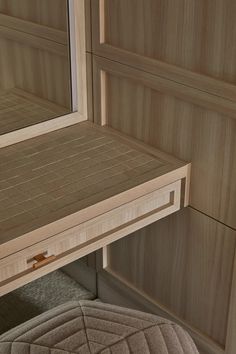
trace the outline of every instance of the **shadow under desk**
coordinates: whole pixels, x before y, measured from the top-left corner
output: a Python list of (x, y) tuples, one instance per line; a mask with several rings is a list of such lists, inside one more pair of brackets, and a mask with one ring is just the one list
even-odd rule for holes
[(188, 204), (188, 193), (190, 164), (186, 163), (108, 128), (98, 126), (88, 122), (84, 122), (52, 132), (0, 149), (0, 296), (111, 243), (145, 226), (178, 210)]

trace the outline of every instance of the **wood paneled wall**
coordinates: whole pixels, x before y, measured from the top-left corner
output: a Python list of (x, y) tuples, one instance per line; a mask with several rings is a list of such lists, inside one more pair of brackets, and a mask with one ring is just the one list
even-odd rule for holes
[[(13, 75), (8, 59), (8, 54), (2, 55), (0, 53), (0, 90), (4, 90), (10, 88), (14, 86), (14, 82)], [(6, 40), (2, 38), (0, 38), (0, 44), (1, 52), (6, 53), (8, 52), (8, 44)]]
[(24, 20), (39, 24), (45, 26), (51, 27), (59, 30), (66, 31), (68, 22), (67, 15), (67, 0), (5, 0), (0, 0), (0, 13), (7, 14), (5, 15), (12, 16)]
[(189, 328), (201, 351), (207, 354), (234, 354), (236, 350), (236, 322), (233, 316), (236, 308), (235, 285), (236, 210), (236, 68), (235, 24), (236, 5), (233, 0), (222, 1), (200, 0), (130, 0), (126, 1), (110, 0), (92, 0), (92, 39), (94, 102), (94, 122), (105, 124), (192, 163), (190, 194), (190, 206), (183, 211), (156, 223), (110, 246), (108, 250), (109, 265), (107, 270), (131, 288), (142, 294), (143, 299), (150, 299), (159, 308), (165, 308), (167, 313), (178, 319)]
[[(144, 141), (181, 159), (192, 162), (190, 205), (199, 210), (236, 229), (235, 213), (236, 207), (236, 184), (234, 180), (236, 176), (236, 120), (229, 117), (216, 110), (208, 109), (206, 101), (202, 102), (197, 96), (194, 104), (187, 94), (182, 95), (178, 88), (174, 90), (171, 82), (167, 81), (165, 87), (159, 79), (147, 73), (141, 73), (137, 70), (99, 58), (95, 58), (94, 73), (98, 81), (102, 70), (106, 75), (105, 83), (106, 89), (102, 97), (106, 110), (106, 118), (102, 119), (114, 128)], [(100, 97), (98, 93), (100, 85), (97, 83), (95, 95), (96, 113), (95, 118), (98, 122), (101, 114), (101, 108), (99, 104)]]
[(11, 76), (11, 80), (4, 80), (3, 88), (13, 87), (17, 87), (65, 107), (71, 107), (70, 71), (69, 44), (68, 23), (68, 13), (67, 0), (24, 0), (20, 1), (12, 0), (0, 0), (0, 40), (4, 42), (4, 47), (1, 46), (1, 66), (0, 70), (4, 70), (7, 62)]
[(235, 65), (236, 47), (236, 34), (235, 27), (236, 5), (235, 1), (231, 0), (224, 1), (220, 0), (213, 1), (211, 0), (169, 0), (165, 1), (161, 0), (134, 0), (124, 1), (116, 0), (108, 1), (104, 1), (105, 42), (113, 46), (136, 54), (165, 62), (171, 64), (199, 73), (223, 80), (232, 83), (236, 83), (236, 69)]
[(43, 49), (36, 48), (9, 40), (8, 45), (9, 61), (11, 64), (13, 74), (14, 86), (37, 96), (56, 103), (61, 106), (67, 107), (71, 107), (70, 86), (70, 79), (69, 58), (51, 52)]
[(169, 309), (176, 315), (207, 335), (223, 346), (225, 344), (228, 315), (228, 308), (231, 286), (235, 244), (236, 240), (236, 233), (232, 230), (208, 217), (190, 208), (188, 208), (176, 214), (154, 224), (116, 243), (111, 247), (109, 256), (111, 269), (139, 289), (143, 291)]

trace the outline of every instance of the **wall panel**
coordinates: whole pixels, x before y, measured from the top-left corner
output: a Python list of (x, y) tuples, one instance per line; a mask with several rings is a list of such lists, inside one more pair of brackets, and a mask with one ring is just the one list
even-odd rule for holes
[(224, 347), (226, 338), (228, 314), (228, 306), (231, 288), (236, 232), (198, 212), (190, 208), (188, 208), (149, 226), (115, 243), (109, 247), (109, 268), (137, 288), (145, 293), (150, 297), (163, 305), (179, 317), (214, 340)]
[(236, 69), (234, 63), (234, 59), (236, 55), (236, 33), (234, 29), (236, 10), (236, 3), (232, 0), (221, 1), (201, 0), (131, 0), (127, 1), (113, 0), (95, 0), (95, 2), (100, 2), (100, 7), (104, 23), (105, 31), (103, 42), (117, 48), (133, 53), (187, 69), (202, 74), (232, 83), (236, 83)]
[[(0, 70), (4, 72), (3, 81), (0, 85), (5, 89), (15, 87), (20, 88), (30, 93), (58, 104), (65, 107), (70, 108), (71, 104), (70, 90), (70, 76), (68, 22), (67, 0), (24, 0), (20, 1), (14, 0), (0, 0), (0, 37), (1, 43)], [(5, 78), (7, 72), (11, 72), (11, 77)]]
[(6, 54), (2, 55), (1, 53), (0, 58), (0, 90), (8, 89), (9, 88), (13, 86), (14, 86), (14, 82), (13, 75), (9, 61), (8, 52), (9, 47), (8, 46), (7, 40), (0, 38), (0, 47), (2, 52)]
[(7, 15), (19, 18), (23, 20), (34, 22), (42, 25), (65, 31), (67, 30), (67, 0), (5, 0), (0, 0), (0, 12)]
[(15, 86), (35, 95), (41, 97), (65, 107), (69, 108), (71, 103), (70, 92), (70, 82), (69, 61), (67, 57), (61, 56), (51, 52), (35, 48), (12, 41), (8, 41), (8, 48), (10, 55), (9, 59), (12, 66), (14, 81)]
[[(206, 109), (206, 104), (199, 99), (199, 104), (191, 103), (186, 95), (181, 96), (180, 92), (175, 93), (171, 84), (167, 82), (165, 87), (149, 74), (138, 75), (138, 71), (128, 68), (128, 75), (124, 66), (99, 59), (95, 59), (95, 69), (96, 77), (94, 94), (96, 118), (102, 114), (102, 103), (105, 108), (106, 116), (103, 120), (110, 126), (186, 161), (192, 161), (190, 195), (190, 205), (199, 210), (221, 221), (231, 227), (236, 228), (235, 214), (236, 210), (236, 173), (236, 120), (211, 109)], [(106, 75), (103, 84), (105, 88), (99, 93), (101, 71)]]
[[(120, 276), (132, 294), (132, 287), (138, 290), (145, 302), (145, 296), (162, 306), (176, 318), (184, 320), (187, 328), (192, 325), (195, 340), (199, 339), (197, 332), (201, 332), (202, 336), (198, 343), (203, 353), (219, 353), (234, 354), (236, 350), (234, 337), (235, 327), (235, 278), (235, 268), (236, 206), (236, 70), (235, 62), (236, 52), (236, 35), (235, 26), (236, 4), (233, 0), (130, 0), (126, 1), (112, 0), (92, 0), (92, 48), (94, 63), (93, 77), (94, 95), (94, 118), (96, 123), (105, 124), (180, 158), (192, 162), (190, 193), (190, 207), (184, 211), (152, 225), (113, 245), (104, 254), (108, 255), (110, 275), (117, 281)], [(119, 293), (119, 288), (115, 285), (112, 289)]]

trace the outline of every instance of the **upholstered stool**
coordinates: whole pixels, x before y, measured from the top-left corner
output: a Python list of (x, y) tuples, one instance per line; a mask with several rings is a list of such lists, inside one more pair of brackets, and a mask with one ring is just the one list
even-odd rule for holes
[(198, 352), (190, 336), (179, 326), (167, 320), (157, 316), (115, 306), (93, 301), (82, 301), (78, 302), (70, 302), (49, 311), (9, 331), (0, 337), (0, 354), (71, 354), (76, 353), (85, 354), (98, 353), (105, 354), (114, 353), (119, 354), (134, 353), (147, 354), (145, 353), (166, 354), (197, 354)]

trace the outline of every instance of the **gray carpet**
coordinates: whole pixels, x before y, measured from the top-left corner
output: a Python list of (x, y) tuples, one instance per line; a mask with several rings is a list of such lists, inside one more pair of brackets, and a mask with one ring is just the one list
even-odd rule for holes
[(46, 311), (69, 301), (78, 300), (92, 300), (96, 297), (90, 292), (61, 271), (55, 271), (16, 290), (0, 298), (0, 334), (1, 334), (14, 327)]

